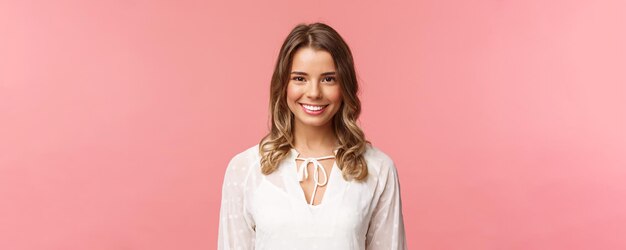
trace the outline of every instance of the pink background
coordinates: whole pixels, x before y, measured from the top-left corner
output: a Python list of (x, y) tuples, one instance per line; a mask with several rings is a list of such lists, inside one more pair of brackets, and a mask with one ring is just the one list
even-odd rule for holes
[(410, 249), (626, 249), (626, 52), (626, 5), (624, 1), (516, 1), (498, 0), (466, 1), (318, 1), (295, 3), (291, 1), (210, 2), (206, 1), (18, 1), (0, 0), (0, 250), (63, 249), (216, 249), (217, 225), (223, 173), (231, 157), (256, 143), (267, 132), (267, 106), (269, 81), (281, 42), (296, 23), (322, 21), (336, 28), (352, 48), (363, 91), (362, 127), (370, 140), (395, 160), (400, 175), (407, 236)]

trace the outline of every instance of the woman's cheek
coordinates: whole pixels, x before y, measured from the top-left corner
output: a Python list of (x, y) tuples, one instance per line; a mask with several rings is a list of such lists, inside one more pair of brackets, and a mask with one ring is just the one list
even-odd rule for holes
[(328, 98), (334, 102), (338, 102), (338, 105), (342, 98), (341, 97), (341, 89), (340, 91), (339, 87), (335, 87), (337, 88), (332, 89), (332, 91), (330, 91)]
[(291, 84), (289, 84), (287, 88), (287, 97), (288, 99), (293, 101), (297, 100), (298, 96), (298, 92), (297, 88), (296, 88)]

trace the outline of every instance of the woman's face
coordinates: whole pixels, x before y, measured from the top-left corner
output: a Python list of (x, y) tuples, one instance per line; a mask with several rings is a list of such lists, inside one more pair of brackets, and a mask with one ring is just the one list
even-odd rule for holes
[(290, 79), (287, 88), (287, 99), (288, 107), (294, 115), (296, 124), (303, 126), (313, 126), (317, 127), (329, 125), (333, 117), (340, 107), (342, 100), (340, 85), (337, 79), (335, 65), (332, 57), (329, 52), (322, 50), (315, 50), (309, 47), (305, 47), (297, 50), (294, 55), (290, 75)]

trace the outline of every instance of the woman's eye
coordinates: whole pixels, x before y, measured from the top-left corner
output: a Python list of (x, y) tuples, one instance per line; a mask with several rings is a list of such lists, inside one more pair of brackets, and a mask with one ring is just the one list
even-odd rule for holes
[(298, 81), (304, 81), (304, 78), (302, 77), (297, 76), (297, 77), (292, 78), (293, 80)]
[(335, 81), (336, 80), (335, 77), (325, 77), (323, 80), (326, 82)]

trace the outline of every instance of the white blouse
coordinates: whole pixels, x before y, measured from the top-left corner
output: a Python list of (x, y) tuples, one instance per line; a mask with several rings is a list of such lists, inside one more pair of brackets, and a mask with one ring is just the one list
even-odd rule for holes
[[(230, 161), (226, 170), (222, 190), (218, 239), (218, 249), (268, 249), (272, 250), (287, 249), (306, 249), (371, 250), (380, 249), (388, 250), (407, 249), (406, 245), (398, 175), (393, 160), (379, 149), (368, 144), (364, 156), (368, 166), (368, 176), (363, 182), (343, 180), (341, 171), (335, 162), (326, 180), (321, 177), (315, 181), (321, 186), (328, 185), (319, 205), (312, 205), (306, 199), (299, 181), (307, 177), (307, 171), (298, 171), (296, 158), (300, 155), (295, 149), (291, 149), (287, 158), (280, 162), (277, 170), (270, 175), (263, 175), (260, 170), (260, 159), (258, 144), (234, 156)], [(314, 158), (302, 158), (313, 163), (314, 171), (324, 171)]]

